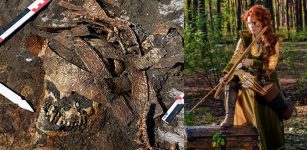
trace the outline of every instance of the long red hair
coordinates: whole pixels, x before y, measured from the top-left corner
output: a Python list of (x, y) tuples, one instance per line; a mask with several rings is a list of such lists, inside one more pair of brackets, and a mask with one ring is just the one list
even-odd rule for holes
[(244, 22), (247, 29), (249, 29), (248, 26), (247, 19), (250, 15), (251, 19), (256, 20), (261, 22), (263, 27), (268, 26), (269, 26), (267, 30), (263, 35), (262, 37), (262, 41), (264, 44), (264, 49), (263, 58), (267, 59), (270, 56), (275, 54), (276, 53), (275, 46), (277, 42), (278, 40), (279, 42), (279, 37), (275, 35), (273, 31), (273, 27), (272, 23), (271, 14), (269, 10), (263, 6), (261, 5), (254, 5), (242, 15), (242, 19)]

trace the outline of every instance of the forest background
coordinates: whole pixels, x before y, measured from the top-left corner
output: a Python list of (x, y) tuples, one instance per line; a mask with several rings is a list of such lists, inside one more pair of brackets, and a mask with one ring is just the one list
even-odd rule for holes
[[(185, 19), (184, 30), (185, 68), (185, 95), (186, 103), (185, 107), (187, 112), (192, 107), (217, 84), (223, 69), (231, 58), (237, 42), (239, 30), (245, 30), (245, 27), (241, 19), (241, 15), (248, 9), (255, 4), (259, 4), (263, 5), (271, 11), (275, 31), (283, 40), (280, 46), (280, 54), (278, 68), (277, 69), (282, 87), (286, 94), (287, 99), (295, 105), (297, 109), (294, 117), (285, 122), (285, 130), (287, 143), (289, 149), (301, 147), (307, 147), (304, 143), (307, 143), (307, 97), (307, 86), (306, 82), (307, 76), (306, 63), (307, 41), (307, 0), (184, 0), (184, 15)], [(186, 125), (217, 125), (223, 118), (224, 114), (223, 101), (219, 100), (214, 100), (212, 95), (192, 113), (186, 113), (185, 118)]]

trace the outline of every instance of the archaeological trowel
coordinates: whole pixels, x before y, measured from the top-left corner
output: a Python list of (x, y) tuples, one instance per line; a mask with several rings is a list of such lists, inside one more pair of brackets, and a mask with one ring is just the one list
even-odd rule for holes
[(20, 107), (24, 109), (28, 110), (32, 112), (34, 112), (34, 111), (30, 105), (29, 105), (27, 101), (22, 99), (20, 96), (10, 89), (2, 84), (1, 82), (0, 85), (0, 94), (2, 95), (11, 101), (16, 104)]

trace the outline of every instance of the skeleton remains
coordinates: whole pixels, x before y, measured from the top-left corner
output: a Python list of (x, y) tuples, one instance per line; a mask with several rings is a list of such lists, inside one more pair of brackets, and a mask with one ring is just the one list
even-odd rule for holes
[[(49, 135), (59, 135), (63, 136), (83, 131), (94, 122), (99, 111), (105, 111), (110, 109), (115, 118), (122, 124), (126, 126), (135, 125), (138, 131), (135, 134), (135, 140), (139, 149), (151, 149), (154, 145), (150, 141), (148, 130), (155, 130), (153, 129), (148, 129), (148, 118), (154, 119), (160, 117), (166, 110), (161, 109), (166, 105), (170, 107), (171, 102), (166, 103), (161, 101), (162, 93), (168, 93), (162, 86), (168, 78), (166, 74), (171, 73), (171, 75), (182, 75), (182, 68), (174, 67), (178, 64), (183, 65), (183, 52), (174, 54), (170, 53), (165, 47), (159, 47), (157, 43), (164, 43), (172, 36), (182, 39), (180, 33), (176, 31), (176, 28), (166, 25), (157, 26), (152, 35), (140, 39), (136, 33), (131, 27), (131, 23), (126, 20), (115, 17), (110, 17), (100, 6), (95, 0), (87, 0), (83, 2), (75, 2), (60, 0), (55, 7), (61, 7), (64, 9), (61, 15), (64, 19), (55, 21), (53, 19), (50, 24), (39, 25), (39, 29), (49, 33), (49, 38), (41, 38), (45, 42), (40, 42), (41, 50), (35, 53), (42, 58), (45, 73), (44, 80), (44, 91), (41, 97), (40, 107), (36, 125), (38, 129)], [(169, 42), (168, 45), (178, 45), (183, 43)], [(114, 1), (115, 6), (119, 4)], [(152, 115), (149, 115), (152, 110)]]

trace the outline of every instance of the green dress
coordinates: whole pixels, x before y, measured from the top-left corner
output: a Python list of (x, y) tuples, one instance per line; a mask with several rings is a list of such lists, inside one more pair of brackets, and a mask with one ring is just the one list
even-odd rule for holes
[[(236, 103), (235, 112), (234, 125), (242, 125), (251, 124), (256, 127), (260, 135), (260, 148), (263, 150), (270, 150), (283, 149), (285, 144), (284, 142), (283, 123), (275, 111), (267, 104), (263, 98), (257, 95), (254, 91), (249, 88), (245, 88), (241, 87), (238, 94), (238, 99)], [(279, 42), (277, 42), (275, 46), (276, 54), (269, 57), (268, 61), (262, 60), (262, 43), (253, 45), (250, 56), (248, 57), (254, 60), (251, 68), (255, 70), (260, 72), (271, 71), (270, 75), (262, 79), (258, 78), (254, 80), (265, 80), (265, 82), (274, 82), (278, 83), (277, 75), (275, 69), (277, 65), (279, 53)], [(243, 52), (246, 47), (250, 44), (252, 40), (251, 35), (247, 32), (241, 32), (241, 38), (238, 42), (235, 52), (230, 61), (224, 70), (226, 73), (238, 59), (238, 58)]]

